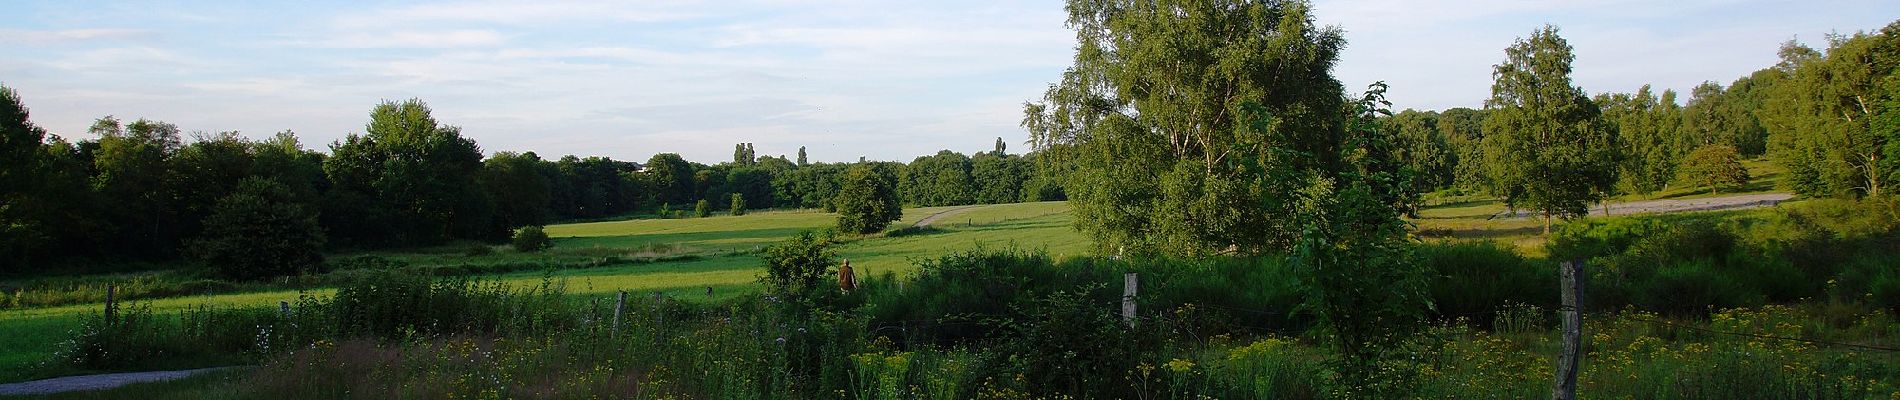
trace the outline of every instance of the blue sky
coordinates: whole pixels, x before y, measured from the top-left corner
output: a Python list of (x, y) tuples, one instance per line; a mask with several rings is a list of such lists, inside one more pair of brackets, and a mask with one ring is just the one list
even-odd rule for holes
[[(676, 152), (701, 163), (729, 159), (733, 143), (753, 142), (761, 155), (789, 154), (807, 145), (814, 160), (907, 159), (948, 148), (966, 153), (986, 149), (1000, 136), (1021, 152), (1020, 104), (1035, 97), (1068, 65), (1072, 43), (1060, 1), (840, 1), (432, 2), (122, 2), (13, 0), (0, 6), (0, 84), (19, 90), (40, 126), (78, 140), (91, 120), (105, 115), (168, 121), (188, 131), (239, 131), (256, 138), (291, 129), (315, 149), (363, 128), (369, 108), (382, 99), (422, 98), (441, 121), (459, 126), (487, 150), (533, 150), (547, 158), (569, 153), (641, 161), (657, 152)], [(1360, 0), (1316, 2), (1318, 20), (1345, 28), (1349, 44), (1335, 72), (1351, 91), (1385, 80), (1397, 108), (1477, 107), (1489, 93), (1489, 70), (1512, 40), (1545, 23), (1557, 24), (1577, 49), (1576, 82), (1592, 92), (1631, 91), (1644, 83), (1684, 91), (1705, 79), (1726, 82), (1773, 63), (1776, 45), (1793, 37), (1819, 46), (1827, 33), (1877, 29), (1900, 17), (1900, 2), (1888, 0), (1792, 1), (1710, 0), (1659, 1)]]

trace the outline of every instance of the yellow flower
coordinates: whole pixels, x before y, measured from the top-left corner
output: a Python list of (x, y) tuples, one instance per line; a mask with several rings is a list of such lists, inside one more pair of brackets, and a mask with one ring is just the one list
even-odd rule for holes
[(1190, 371), (1195, 365), (1192, 361), (1176, 358), (1178, 359), (1173, 359), (1163, 365), (1174, 373), (1185, 373)]

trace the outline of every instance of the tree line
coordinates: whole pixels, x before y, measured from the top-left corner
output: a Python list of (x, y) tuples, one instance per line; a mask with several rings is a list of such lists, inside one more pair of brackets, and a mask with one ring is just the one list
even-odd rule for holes
[[(868, 165), (901, 201), (920, 206), (1062, 200), (1061, 188), (1037, 177), (1033, 155), (1008, 154), (1000, 137), (994, 150), (969, 156), (947, 150), (906, 163), (884, 162), (834, 163), (809, 162), (802, 147), (795, 162), (784, 156), (759, 156), (748, 142), (735, 146), (734, 160), (711, 165), (691, 162), (674, 153), (655, 154), (644, 163), (570, 155), (548, 160), (533, 152), (498, 151), (489, 156), (458, 127), (435, 120), (428, 105), (417, 99), (375, 105), (363, 132), (331, 143), (327, 154), (309, 149), (289, 130), (258, 141), (233, 132), (187, 134), (174, 124), (143, 119), (126, 122), (110, 116), (97, 119), (87, 132), (97, 138), (72, 142), (32, 124), (19, 93), (0, 85), (0, 251), (0, 274), (82, 264), (195, 260), (208, 264), (234, 264), (232, 257), (268, 257), (286, 264), (273, 273), (295, 273), (311, 266), (325, 249), (376, 249), (431, 245), (455, 240), (506, 241), (516, 228), (573, 220), (647, 216), (676, 217), (711, 214), (708, 204), (738, 215), (749, 209), (794, 208), (838, 209), (853, 166)], [(274, 237), (279, 248), (259, 249), (254, 241), (226, 242), (223, 237)], [(240, 270), (226, 276), (255, 277)]]
[[(1401, 160), (1420, 173), (1418, 190), (1490, 194), (1509, 199), (1530, 196), (1513, 188), (1512, 177), (1537, 172), (1524, 170), (1548, 143), (1512, 150), (1512, 142), (1495, 136), (1511, 128), (1531, 128), (1512, 120), (1492, 121), (1511, 112), (1506, 103), (1520, 99), (1539, 99), (1531, 106), (1535, 112), (1561, 114), (1570, 125), (1541, 127), (1541, 133), (1577, 128), (1598, 137), (1589, 147), (1590, 162), (1573, 166), (1586, 173), (1591, 200), (1625, 194), (1648, 195), (1674, 187), (1704, 187), (1713, 192), (1747, 183), (1749, 175), (1738, 163), (1743, 159), (1764, 157), (1788, 170), (1787, 189), (1808, 197), (1853, 197), (1883, 194), (1899, 170), (1900, 143), (1893, 140), (1900, 131), (1900, 21), (1876, 31), (1827, 36), (1825, 49), (1790, 40), (1778, 48), (1779, 62), (1724, 84), (1710, 80), (1691, 89), (1685, 102), (1673, 89), (1657, 93), (1647, 84), (1631, 92), (1607, 92), (1589, 96), (1568, 82), (1570, 50), (1553, 27), (1530, 36), (1526, 47), (1497, 68), (1503, 97), (1495, 97), (1482, 109), (1456, 108), (1440, 111), (1407, 110), (1380, 119), (1397, 134)], [(1563, 99), (1514, 91), (1513, 81), (1549, 83), (1544, 89), (1575, 88)], [(1533, 62), (1539, 58), (1562, 58), (1561, 68), (1545, 68)], [(1615, 166), (1607, 169), (1585, 168), (1594, 165)]]

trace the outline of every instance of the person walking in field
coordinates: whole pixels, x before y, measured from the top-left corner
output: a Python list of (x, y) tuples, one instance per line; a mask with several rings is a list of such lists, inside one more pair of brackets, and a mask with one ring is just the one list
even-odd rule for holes
[(854, 290), (858, 285), (858, 281), (848, 259), (844, 260), (838, 271), (839, 286), (841, 290), (846, 292)]

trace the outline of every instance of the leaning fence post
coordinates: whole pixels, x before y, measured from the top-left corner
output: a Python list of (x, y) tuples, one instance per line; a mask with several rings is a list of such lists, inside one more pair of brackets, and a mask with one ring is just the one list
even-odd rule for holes
[(1562, 322), (1563, 350), (1558, 361), (1553, 394), (1555, 400), (1576, 400), (1576, 387), (1581, 349), (1582, 327), (1581, 315), (1583, 276), (1583, 263), (1579, 261), (1565, 261), (1560, 265), (1562, 313)]
[(1136, 306), (1135, 299), (1137, 295), (1138, 287), (1138, 273), (1130, 272), (1124, 275), (1125, 284), (1124, 287), (1124, 294), (1122, 298), (1122, 315), (1125, 325), (1130, 326), (1134, 326), (1136, 315)]

